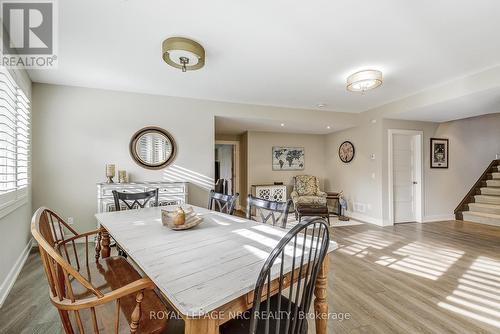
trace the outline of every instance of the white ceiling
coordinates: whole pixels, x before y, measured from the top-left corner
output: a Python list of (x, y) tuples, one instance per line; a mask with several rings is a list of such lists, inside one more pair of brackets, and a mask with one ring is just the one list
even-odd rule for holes
[(322, 120), (312, 118), (306, 123), (295, 120), (288, 120), (284, 121), (264, 119), (252, 118), (215, 117), (215, 133), (219, 134), (234, 135), (238, 135), (248, 131), (274, 132), (283, 133), (310, 134), (326, 134), (348, 128), (350, 126), (342, 124), (329, 125)]
[(500, 87), (487, 90), (472, 94), (462, 96), (442, 102), (433, 104), (423, 107), (408, 110), (392, 115), (391, 118), (397, 119), (426, 121), (439, 123), (477, 116), (487, 114), (496, 113), (500, 113)]
[[(327, 103), (325, 110), (353, 112), (360, 112), (412, 94), (434, 85), (500, 64), (500, 43), (495, 42), (500, 26), (500, 0), (457, 1), (453, 0), (432, 0), (413, 1), (389, 0), (367, 1), (337, 0), (297, 0), (249, 1), (219, 0), (206, 1), (126, 0), (59, 0), (59, 67), (55, 70), (34, 70), (29, 72), (33, 81), (224, 101), (313, 109), (319, 103)], [(184, 73), (165, 64), (161, 58), (161, 42), (170, 36), (185, 36), (195, 39), (207, 48), (206, 66), (202, 70)], [(385, 81), (383, 86), (363, 96), (346, 92), (344, 82), (348, 74), (367, 67), (384, 71)]]

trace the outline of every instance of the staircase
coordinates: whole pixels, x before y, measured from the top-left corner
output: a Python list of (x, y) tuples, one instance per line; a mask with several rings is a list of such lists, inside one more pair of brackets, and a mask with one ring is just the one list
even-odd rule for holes
[(461, 220), (492, 225), (500, 226), (500, 160), (493, 160), (489, 166), (455, 210), (455, 216), (457, 220)]

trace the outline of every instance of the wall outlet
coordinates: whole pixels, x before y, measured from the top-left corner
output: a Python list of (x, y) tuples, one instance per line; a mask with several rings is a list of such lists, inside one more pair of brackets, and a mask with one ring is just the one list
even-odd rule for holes
[(68, 225), (73, 225), (74, 223), (74, 218), (72, 217), (68, 217), (67, 221), (68, 223)]

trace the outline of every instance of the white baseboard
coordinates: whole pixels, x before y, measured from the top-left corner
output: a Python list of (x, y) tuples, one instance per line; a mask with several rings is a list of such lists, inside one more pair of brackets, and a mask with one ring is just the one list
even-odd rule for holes
[(18, 258), (16, 262), (9, 272), (7, 276), (0, 286), (0, 308), (3, 304), (14, 284), (17, 278), (27, 259), (29, 254), (32, 247), (32, 238), (28, 243), (23, 251)]
[(384, 226), (383, 221), (381, 218), (376, 218), (366, 215), (357, 212), (353, 212), (346, 210), (345, 213), (346, 216), (355, 220), (357, 220), (361, 222), (372, 224), (380, 226)]
[(432, 215), (424, 216), (423, 223), (432, 222), (444, 221), (455, 220), (455, 215), (453, 214), (443, 214), (441, 215)]

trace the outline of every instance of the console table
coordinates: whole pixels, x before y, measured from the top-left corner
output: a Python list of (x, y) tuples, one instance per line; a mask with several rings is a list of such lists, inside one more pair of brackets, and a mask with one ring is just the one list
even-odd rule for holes
[(282, 202), (287, 202), (287, 189), (285, 185), (252, 185), (251, 187), (253, 196), (259, 198), (271, 201)]
[(179, 205), (187, 203), (188, 187), (188, 182), (137, 182), (135, 183), (97, 183), (97, 207), (99, 213), (111, 211), (115, 211), (115, 205), (112, 191), (125, 192), (133, 193), (150, 191), (159, 188), (159, 197), (158, 202), (159, 206), (175, 205)]

